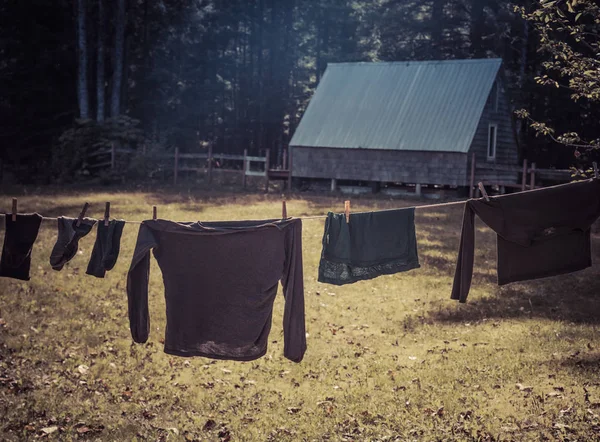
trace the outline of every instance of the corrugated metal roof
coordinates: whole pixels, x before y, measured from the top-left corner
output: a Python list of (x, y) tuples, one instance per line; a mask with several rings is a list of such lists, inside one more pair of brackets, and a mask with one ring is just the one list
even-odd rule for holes
[(461, 60), (413, 62), (352, 63), (341, 63), (329, 64), (290, 143), (291, 146), (305, 146), (429, 151), (468, 152), (485, 104), (502, 63), (501, 59)]

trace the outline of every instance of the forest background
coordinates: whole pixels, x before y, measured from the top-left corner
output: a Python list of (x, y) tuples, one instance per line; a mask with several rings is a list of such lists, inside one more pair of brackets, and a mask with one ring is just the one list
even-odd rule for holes
[(598, 135), (599, 72), (598, 41), (600, 13), (592, 0), (535, 1), (447, 0), (59, 0), (3, 1), (0, 7), (0, 159), (20, 183), (45, 183), (82, 178), (88, 153), (116, 142), (138, 150), (197, 152), (212, 145), (215, 152), (260, 154), (267, 148), (275, 165), (281, 162), (288, 143), (328, 63), (335, 62), (429, 60), (499, 57), (504, 60), (504, 72), (514, 110), (527, 109), (515, 119), (521, 157), (537, 163), (538, 167), (585, 167), (595, 157)]

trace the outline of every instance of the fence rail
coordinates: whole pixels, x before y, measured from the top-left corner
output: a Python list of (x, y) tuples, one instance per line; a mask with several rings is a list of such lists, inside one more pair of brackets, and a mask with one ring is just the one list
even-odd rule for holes
[(513, 183), (485, 180), (481, 182), (485, 185), (490, 185), (514, 188), (524, 191), (528, 189), (534, 189), (542, 186), (536, 186), (536, 179), (568, 182), (571, 177), (571, 171), (567, 169), (540, 169), (536, 168), (536, 163), (532, 163), (528, 167), (528, 160), (524, 159), (521, 167), (514, 165), (491, 164), (487, 163), (481, 164), (476, 163), (475, 153), (473, 153), (471, 159), (471, 171), (469, 193), (471, 199), (475, 194), (479, 194), (475, 181), (476, 170), (487, 171), (496, 171), (521, 173), (521, 183)]
[[(243, 155), (220, 153), (214, 153), (210, 145), (207, 153), (180, 153), (177, 147), (173, 154), (151, 154), (155, 158), (173, 160), (173, 185), (178, 183), (179, 172), (188, 172), (205, 173), (209, 184), (211, 183), (214, 169), (227, 173), (236, 173), (241, 176), (243, 188), (247, 187), (247, 176), (264, 177), (265, 185), (265, 191), (268, 192), (270, 180), (287, 180), (287, 189), (291, 190), (291, 171), (287, 161), (286, 151), (283, 156), (283, 169), (271, 169), (268, 149), (265, 156), (248, 156), (246, 148)], [(104, 155), (110, 156), (110, 160), (88, 166), (93, 169), (106, 168), (115, 169), (118, 154), (130, 155), (137, 151), (132, 149), (117, 148), (113, 145), (110, 149), (101, 149), (88, 155), (88, 158), (100, 157)], [(223, 160), (241, 162), (240, 168), (234, 168), (214, 167), (215, 160)], [(194, 167), (190, 165), (181, 165), (181, 162), (188, 160), (203, 160), (203, 164)], [(264, 165), (259, 171), (251, 168), (251, 163), (263, 163)]]

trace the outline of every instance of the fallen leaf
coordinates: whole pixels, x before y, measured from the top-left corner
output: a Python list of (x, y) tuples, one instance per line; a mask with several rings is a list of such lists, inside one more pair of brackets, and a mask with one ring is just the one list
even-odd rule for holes
[(89, 367), (87, 365), (83, 365), (83, 364), (77, 367), (78, 372), (84, 375), (89, 371)]
[(287, 410), (289, 414), (295, 414), (301, 411), (301, 407), (288, 407)]
[(520, 391), (529, 392), (530, 392), (534, 389), (533, 388), (532, 386), (526, 386), (520, 383), (515, 383), (516, 387), (519, 388)]
[(45, 434), (51, 434), (57, 431), (58, 431), (58, 426), (52, 426), (50, 427), (46, 427), (41, 429), (41, 431)]
[(215, 428), (216, 426), (216, 422), (212, 419), (208, 419), (204, 425), (203, 428), (204, 431), (209, 431)]
[(175, 435), (179, 435), (179, 430), (177, 428), (173, 427), (169, 428), (167, 428), (167, 430), (175, 434)]
[(89, 427), (85, 426), (83, 426), (76, 429), (76, 432), (80, 434), (84, 434), (89, 432), (91, 431)]

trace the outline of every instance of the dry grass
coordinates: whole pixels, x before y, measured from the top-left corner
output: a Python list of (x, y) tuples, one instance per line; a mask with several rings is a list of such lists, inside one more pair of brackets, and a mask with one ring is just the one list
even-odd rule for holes
[[(125, 226), (120, 259), (104, 280), (84, 275), (95, 232), (80, 241), (80, 254), (60, 272), (52, 271), (47, 260), (56, 235), (54, 223), (45, 220), (34, 248), (31, 282), (0, 279), (0, 310), (4, 323), (0, 330), (0, 439), (5, 440), (150, 440), (278, 440), (600, 440), (600, 390), (598, 381), (600, 354), (597, 326), (600, 319), (598, 266), (572, 275), (500, 287), (495, 286), (495, 241), (493, 233), (479, 225), (474, 283), (467, 305), (460, 305), (449, 299), (462, 215), (461, 207), (417, 212), (417, 226), (421, 269), (340, 287), (316, 283), (323, 220), (304, 221), (303, 236), (308, 351), (301, 365), (284, 360), (281, 325), (282, 299), (278, 297), (267, 356), (252, 362), (215, 361), (202, 358), (184, 359), (163, 354), (161, 346), (165, 320), (161, 275), (154, 261), (151, 270), (151, 334), (148, 345), (132, 344), (127, 323), (125, 280), (137, 233), (137, 224)], [(19, 196), (20, 209), (51, 215), (76, 215), (85, 201), (91, 202), (90, 216), (102, 217), (104, 202), (110, 199), (114, 216), (139, 221), (150, 216), (152, 204), (158, 204), (160, 217), (181, 220), (259, 219), (280, 216), (279, 196), (183, 191), (106, 193), (44, 190)], [(321, 214), (343, 207), (343, 197), (295, 195), (288, 202), (288, 214), (296, 216)], [(353, 198), (353, 210), (360, 211), (411, 205), (412, 201)], [(1, 206), (9, 210), (10, 198), (4, 194)]]

